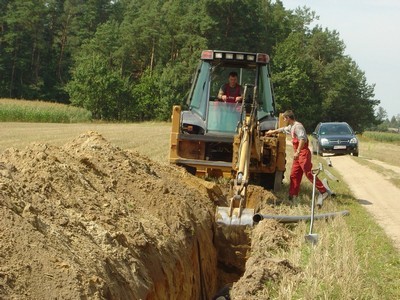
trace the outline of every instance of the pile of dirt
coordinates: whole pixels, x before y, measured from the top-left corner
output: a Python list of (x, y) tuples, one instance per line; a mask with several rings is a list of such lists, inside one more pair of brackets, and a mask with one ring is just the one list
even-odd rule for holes
[(291, 232), (275, 220), (263, 220), (253, 229), (250, 236), (251, 240), (251, 251), (250, 256), (246, 263), (244, 275), (238, 281), (234, 283), (231, 292), (231, 298), (237, 300), (248, 300), (269, 299), (273, 298), (268, 286), (274, 287), (285, 276), (289, 278), (295, 276), (301, 271), (298, 267), (294, 266), (286, 259), (277, 257), (282, 249), (289, 247), (292, 239)]
[[(252, 230), (229, 229), (230, 235), (218, 236), (219, 228), (214, 222), (215, 204), (226, 203), (224, 195), (226, 188), (189, 175), (182, 168), (158, 164), (139, 154), (114, 147), (96, 132), (88, 132), (60, 148), (45, 144), (33, 144), (23, 150), (7, 149), (0, 156), (0, 299), (211, 299), (222, 286), (240, 280), (232, 286), (232, 299), (251, 299), (255, 295), (268, 295), (264, 283), (270, 280), (278, 280), (283, 273), (298, 272), (287, 261), (273, 259), (274, 247), (282, 247), (290, 241), (290, 234), (277, 222), (263, 221)], [(267, 201), (274, 201), (273, 195), (259, 187), (251, 186), (248, 191), (249, 201), (253, 207), (274, 214)]]
[(159, 165), (135, 153), (124, 151), (111, 145), (100, 135), (94, 132), (88, 132), (62, 148), (44, 144), (34, 144), (24, 150), (8, 149), (0, 155), (0, 298), (31, 299), (198, 299), (204, 296), (209, 298), (216, 289), (216, 271), (216, 252), (213, 246), (213, 220), (214, 208), (213, 199), (222, 195), (216, 186), (188, 175), (179, 168)]

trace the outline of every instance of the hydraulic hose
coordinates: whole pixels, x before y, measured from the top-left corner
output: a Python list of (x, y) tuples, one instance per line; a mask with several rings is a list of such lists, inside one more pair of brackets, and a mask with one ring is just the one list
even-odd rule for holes
[[(276, 220), (281, 223), (296, 223), (302, 221), (307, 221), (311, 219), (310, 215), (297, 216), (281, 215), (265, 215), (257, 213), (253, 216), (253, 220), (256, 224), (257, 223), (264, 219), (269, 219)], [(338, 216), (345, 216), (349, 215), (349, 211), (345, 210), (343, 211), (335, 212), (320, 214), (314, 216), (314, 219), (325, 219), (332, 218)]]

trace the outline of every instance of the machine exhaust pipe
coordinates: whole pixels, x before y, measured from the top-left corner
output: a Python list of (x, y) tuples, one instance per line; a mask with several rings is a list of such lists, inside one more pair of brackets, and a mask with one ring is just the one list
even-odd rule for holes
[[(253, 223), (257, 223), (264, 219), (269, 219), (276, 220), (281, 223), (296, 223), (302, 221), (307, 221), (311, 219), (310, 215), (297, 216), (283, 215), (265, 215), (257, 213), (253, 217)], [(320, 214), (314, 216), (314, 219), (327, 219), (332, 218), (338, 216), (345, 216), (349, 215), (349, 211), (348, 210), (344, 210), (344, 211), (335, 212)]]

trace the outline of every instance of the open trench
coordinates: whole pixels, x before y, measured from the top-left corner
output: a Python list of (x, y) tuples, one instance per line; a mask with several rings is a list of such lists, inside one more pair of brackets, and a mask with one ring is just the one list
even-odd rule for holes
[[(195, 238), (189, 241), (185, 251), (180, 255), (177, 263), (167, 266), (163, 270), (162, 275), (155, 279), (154, 294), (148, 295), (147, 299), (216, 299), (220, 300), (227, 299), (231, 299), (229, 295), (233, 283), (238, 281), (245, 271), (247, 259), (251, 249), (251, 245), (250, 234), (253, 227), (247, 226), (233, 226), (217, 223), (214, 217), (211, 213), (208, 220), (203, 224), (199, 224)], [(217, 204), (226, 205), (226, 201), (222, 201)], [(174, 260), (166, 257), (165, 261), (172, 261)], [(177, 294), (172, 291), (179, 289)]]
[[(245, 271), (245, 265), (250, 249), (250, 238), (249, 236), (250, 228), (242, 226), (229, 226), (214, 223), (212, 232), (205, 227), (201, 227), (196, 234), (196, 238), (190, 241), (186, 248), (182, 250), (178, 260), (162, 267), (161, 274), (156, 266), (149, 275), (150, 275), (154, 284), (150, 292), (144, 299), (215, 299), (229, 299), (229, 291), (233, 283), (239, 280)], [(144, 265), (150, 265), (159, 266), (159, 260), (172, 262), (175, 260), (168, 257), (158, 257), (155, 261), (156, 253), (153, 254), (151, 261), (146, 261)]]
[[(296, 276), (300, 271), (299, 267), (293, 266), (287, 259), (276, 258), (271, 254), (274, 250), (287, 247), (291, 236), (287, 228), (273, 220), (265, 221), (253, 226), (233, 226), (217, 223), (212, 214), (209, 219), (212, 223), (212, 230), (205, 230), (199, 231), (197, 246), (192, 248), (196, 251), (190, 255), (192, 260), (189, 264), (198, 265), (196, 280), (187, 283), (187, 289), (193, 288), (199, 292), (195, 294), (190, 294), (173, 299), (209, 299), (215, 300), (238, 299), (259, 299), (259, 294), (263, 298), (269, 293), (265, 289), (265, 283), (281, 280), (282, 276)], [(269, 203), (275, 196), (261, 188), (253, 186), (254, 190), (249, 194), (248, 203), (252, 208), (265, 210)], [(226, 205), (226, 201), (218, 202), (220, 206)], [(164, 299), (172, 299), (168, 297)]]
[(233, 283), (239, 280), (240, 277), (244, 274), (246, 262), (250, 249), (250, 239), (249, 235), (250, 231), (250, 227), (240, 226), (231, 226), (216, 224), (216, 232), (214, 244), (217, 254), (217, 271), (216, 275), (217, 287), (217, 291), (213, 297), (221, 296), (225, 296), (225, 298), (219, 298), (219, 300), (228, 299), (229, 291)]

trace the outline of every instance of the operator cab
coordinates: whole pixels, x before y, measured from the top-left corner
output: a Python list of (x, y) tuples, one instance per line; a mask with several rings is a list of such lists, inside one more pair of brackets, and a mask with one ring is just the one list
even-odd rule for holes
[(262, 53), (254, 53), (210, 50), (204, 50), (201, 55), (201, 61), (194, 77), (193, 84), (188, 99), (189, 111), (182, 111), (182, 118), (181, 129), (184, 134), (193, 134), (209, 136), (232, 137), (236, 134), (238, 124), (240, 121), (242, 109), (242, 103), (229, 103), (223, 102), (218, 99), (218, 93), (221, 87), (228, 82), (228, 77), (231, 72), (236, 72), (238, 75), (238, 84), (243, 88), (252, 92), (255, 91), (258, 105), (257, 112), (257, 118), (259, 122), (261, 131), (264, 131), (276, 128), (277, 119), (275, 116), (275, 106), (272, 86), (270, 78), (269, 61), (269, 55)]

